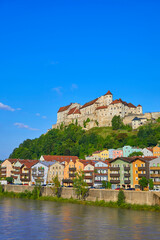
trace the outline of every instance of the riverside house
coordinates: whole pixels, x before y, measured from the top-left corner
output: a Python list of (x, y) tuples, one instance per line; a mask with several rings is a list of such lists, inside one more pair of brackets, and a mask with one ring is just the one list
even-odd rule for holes
[(133, 187), (133, 178), (132, 174), (133, 174), (132, 168), (132, 164), (133, 158), (125, 157), (121, 157), (110, 161), (111, 166), (110, 167), (110, 180), (113, 189), (122, 187), (123, 188), (128, 188)]
[(93, 186), (94, 184), (94, 168), (95, 162), (94, 164), (91, 160), (90, 163), (88, 163), (84, 164), (84, 180), (89, 186)]
[(160, 157), (160, 145), (158, 144), (157, 146), (153, 147), (153, 156)]
[(108, 161), (107, 160), (104, 162), (101, 161), (95, 162), (94, 169), (94, 177), (95, 175), (94, 182), (94, 186), (100, 186), (102, 185), (102, 181), (108, 181), (108, 171), (109, 165), (110, 165)]
[(16, 159), (6, 159), (1, 165), (0, 174), (2, 178), (9, 177), (11, 177), (11, 172), (13, 169), (14, 163), (18, 160)]
[(159, 188), (160, 190), (160, 157), (153, 159), (150, 161), (149, 162), (150, 173), (150, 177), (153, 181), (154, 186), (155, 188)]
[(64, 174), (64, 164), (57, 162), (53, 162), (52, 166), (51, 164), (48, 171), (48, 176), (47, 181), (48, 183), (52, 183), (53, 182), (53, 178), (57, 176), (58, 176), (58, 179), (61, 185), (62, 185), (62, 182)]
[(14, 165), (13, 168), (12, 172), (11, 170), (12, 175), (11, 176), (13, 179), (13, 183), (16, 184), (31, 184), (31, 167), (37, 163), (39, 161), (37, 160), (17, 160)]
[[(76, 160), (72, 160), (72, 158), (69, 162), (65, 161), (64, 174), (63, 185), (68, 186), (73, 186), (73, 180), (75, 177), (75, 173), (78, 172), (83, 171), (84, 168), (84, 164), (78, 159)], [(84, 159), (83, 161), (85, 161)]]
[(42, 185), (45, 184), (47, 184), (48, 175), (49, 167), (53, 165), (56, 162), (39, 161), (41, 162), (39, 162), (33, 166), (31, 168), (32, 172), (31, 170), (31, 180), (32, 184), (34, 184), (38, 183)]

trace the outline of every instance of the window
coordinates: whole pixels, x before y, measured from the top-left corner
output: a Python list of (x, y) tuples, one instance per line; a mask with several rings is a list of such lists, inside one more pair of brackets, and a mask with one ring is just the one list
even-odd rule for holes
[(135, 167), (137, 167), (137, 164), (135, 164)]

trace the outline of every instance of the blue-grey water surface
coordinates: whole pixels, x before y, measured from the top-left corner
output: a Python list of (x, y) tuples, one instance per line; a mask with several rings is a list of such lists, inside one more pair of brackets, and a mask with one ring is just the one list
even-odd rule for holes
[(48, 240), (53, 239), (61, 239), (65, 240), (80, 239), (91, 239), (93, 240), (104, 239), (113, 240), (111, 239), (121, 240), (132, 239), (141, 240), (141, 239), (145, 240), (160, 239), (160, 213), (153, 212), (116, 209), (101, 207), (86, 206), (66, 203), (60, 203), (45, 201), (14, 199), (2, 198), (4, 199), (0, 199), (0, 240), (7, 239), (16, 239), (25, 240), (44, 239)]

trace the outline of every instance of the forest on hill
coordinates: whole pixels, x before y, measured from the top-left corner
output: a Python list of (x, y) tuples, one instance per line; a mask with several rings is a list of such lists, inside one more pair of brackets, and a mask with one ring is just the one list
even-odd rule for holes
[(160, 139), (160, 122), (155, 124), (150, 124), (140, 127), (137, 131), (125, 130), (122, 129), (114, 130), (110, 127), (99, 127), (93, 128), (88, 131), (84, 130), (79, 126), (72, 124), (62, 129), (53, 129), (42, 135), (38, 138), (32, 140), (28, 139), (21, 143), (17, 149), (16, 147), (10, 155), (10, 158), (31, 159), (39, 159), (41, 155), (68, 155), (77, 156), (80, 158), (84, 158), (85, 155), (91, 155), (94, 151), (98, 150), (114, 148), (114, 149), (124, 147), (122, 146), (127, 145), (141, 147), (151, 147), (156, 145)]

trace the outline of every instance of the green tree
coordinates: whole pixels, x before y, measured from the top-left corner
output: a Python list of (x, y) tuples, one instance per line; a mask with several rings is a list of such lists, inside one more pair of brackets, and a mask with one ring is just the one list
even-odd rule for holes
[(6, 177), (7, 182), (11, 184), (13, 183), (13, 178), (11, 177)]
[(82, 171), (77, 172), (75, 174), (75, 178), (73, 180), (73, 187), (75, 190), (76, 194), (79, 199), (85, 199), (86, 195), (86, 194), (88, 191), (88, 186), (86, 182), (84, 180), (84, 172)]
[(61, 195), (61, 190), (60, 185), (61, 187), (58, 177), (58, 175), (56, 175), (53, 179), (53, 181), (52, 181), (54, 185), (55, 186), (51, 187), (51, 188), (54, 192), (57, 197), (60, 197)]
[(140, 185), (143, 192), (144, 188), (146, 188), (148, 185), (148, 181), (149, 183), (148, 179), (145, 178), (147, 177), (142, 177), (139, 181), (139, 185)]
[(117, 202), (118, 206), (120, 206), (125, 203), (125, 198), (124, 191), (121, 189), (120, 188), (118, 195), (118, 201)]
[(154, 189), (153, 179), (149, 179), (149, 189), (152, 190)]
[(131, 152), (133, 153), (129, 154), (129, 157), (136, 156), (142, 156), (144, 154), (140, 151), (138, 152), (134, 151), (136, 152)]
[(120, 116), (116, 116), (116, 114), (112, 119), (112, 128), (113, 130), (117, 130), (121, 128), (122, 126), (122, 121)]

